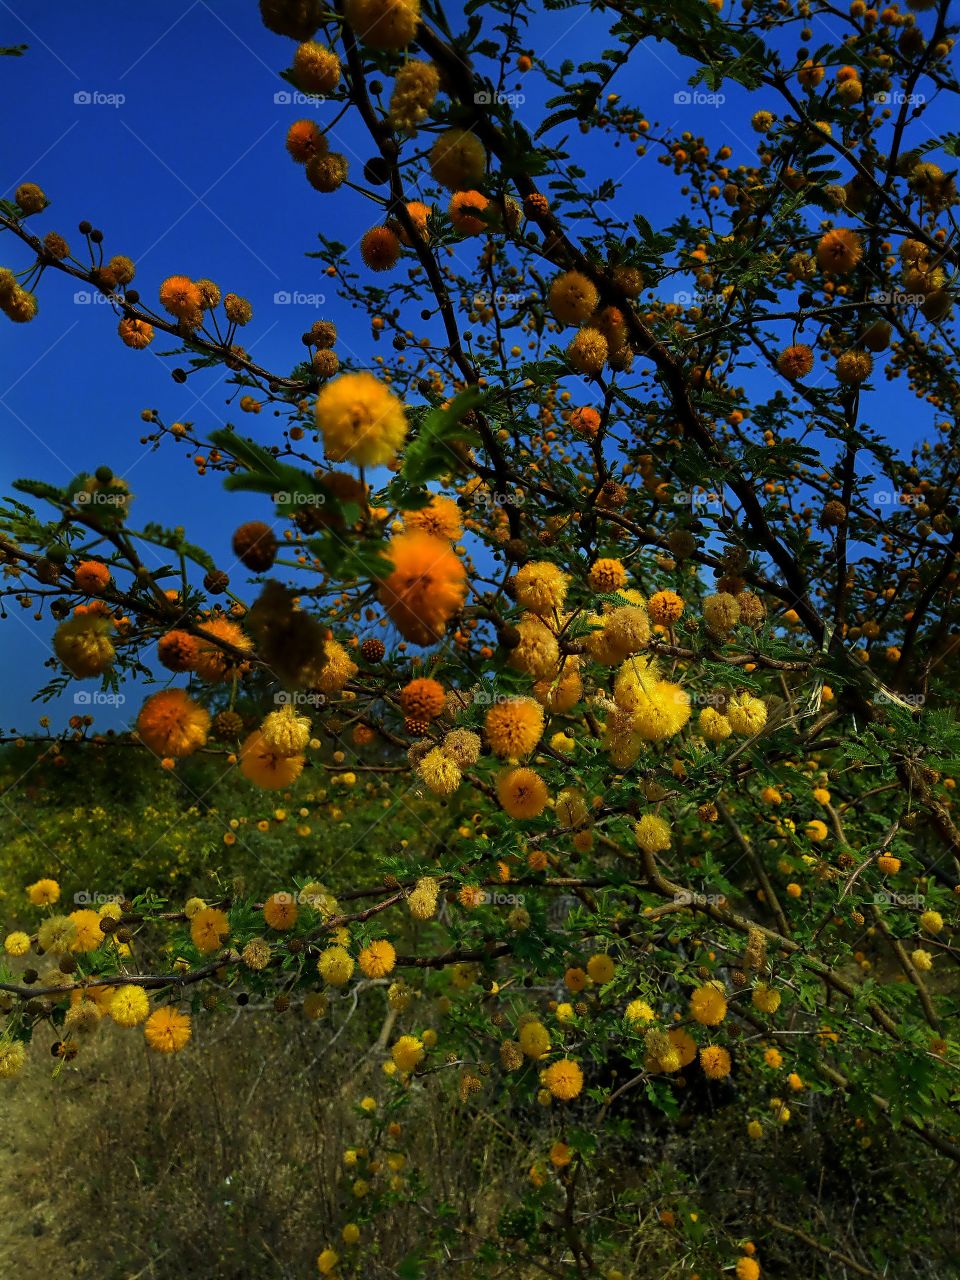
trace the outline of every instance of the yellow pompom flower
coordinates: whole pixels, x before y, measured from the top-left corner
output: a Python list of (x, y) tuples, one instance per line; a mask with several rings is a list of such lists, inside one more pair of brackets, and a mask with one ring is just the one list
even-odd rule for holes
[(462, 773), (456, 762), (447, 755), (441, 747), (433, 747), (417, 765), (417, 773), (433, 793), (442, 796), (451, 795), (458, 789), (462, 781)]
[(7, 954), (16, 957), (20, 957), (28, 953), (30, 949), (30, 938), (28, 934), (22, 931), (14, 931), (7, 935), (4, 941), (4, 948)]
[(109, 1005), (109, 1015), (118, 1026), (133, 1027), (145, 1021), (149, 1013), (149, 1001), (147, 993), (143, 988), (136, 985), (129, 985), (118, 988)]
[(305, 761), (303, 754), (289, 755), (280, 755), (271, 750), (260, 730), (254, 730), (244, 741), (240, 750), (240, 771), (244, 777), (258, 787), (268, 790), (279, 790), (290, 786), (302, 772)]
[(550, 308), (557, 320), (566, 325), (580, 325), (585, 323), (597, 309), (599, 298), (597, 288), (590, 279), (580, 272), (568, 271), (556, 277), (550, 287), (548, 301)]
[(519, 759), (531, 753), (540, 741), (544, 726), (544, 710), (533, 698), (517, 697), (504, 700), (490, 708), (485, 719), (485, 732), (489, 745), (496, 755), (510, 759)]
[(548, 797), (547, 785), (537, 772), (531, 769), (522, 767), (505, 771), (497, 780), (497, 796), (504, 810), (514, 819), (521, 820), (538, 817), (545, 809)]
[(391, 942), (385, 939), (379, 939), (371, 942), (360, 951), (358, 959), (359, 966), (366, 976), (375, 979), (383, 978), (394, 969), (396, 962), (396, 951)]
[(110, 638), (113, 627), (112, 620), (96, 614), (84, 614), (69, 618), (60, 624), (54, 635), (53, 644), (56, 655), (67, 670), (76, 678), (94, 677), (101, 674), (113, 665), (115, 650)]
[(634, 829), (634, 835), (637, 845), (646, 853), (653, 854), (669, 849), (671, 842), (671, 833), (669, 824), (663, 819), (655, 815), (645, 814), (637, 822)]
[(286, 891), (280, 891), (270, 896), (264, 901), (263, 910), (264, 920), (268, 927), (278, 931), (288, 930), (294, 927), (298, 918), (298, 906), (294, 895)]
[(616, 969), (615, 963), (609, 955), (603, 953), (599, 953), (590, 957), (587, 963), (587, 972), (592, 981), (599, 985), (604, 985), (613, 979)]
[(628, 1002), (625, 1012), (625, 1016), (629, 1022), (642, 1024), (654, 1021), (655, 1015), (650, 1005), (640, 997)]
[(23, 1043), (19, 1041), (0, 1042), (0, 1078), (12, 1078), (20, 1074), (26, 1061), (26, 1049)]
[(543, 1074), (543, 1083), (553, 1096), (564, 1101), (571, 1100), (579, 1095), (582, 1089), (584, 1080), (582, 1071), (578, 1064), (571, 1060), (564, 1058), (550, 1065)]
[(765, 726), (767, 719), (767, 708), (764, 702), (749, 693), (744, 692), (733, 696), (728, 700), (725, 714), (735, 733), (746, 735), (756, 734)]
[(934, 910), (928, 910), (923, 912), (919, 918), (919, 922), (922, 930), (931, 935), (937, 935), (943, 930), (944, 922), (940, 913)]
[(414, 918), (424, 920), (432, 918), (436, 913), (439, 890), (439, 883), (436, 879), (429, 877), (421, 877), (408, 897), (408, 906), (410, 913)]
[(519, 605), (539, 616), (549, 616), (563, 609), (570, 577), (550, 561), (527, 563), (517, 573), (514, 580), (515, 597)]
[(711, 1079), (722, 1079), (729, 1075), (731, 1070), (731, 1061), (729, 1053), (725, 1048), (718, 1046), (706, 1046), (699, 1051), (700, 1062), (705, 1074)]
[(353, 1223), (348, 1223), (342, 1228), (341, 1237), (344, 1243), (348, 1245), (354, 1245), (358, 1243), (360, 1239), (360, 1231), (358, 1226)]
[(439, 135), (430, 151), (429, 162), (432, 175), (437, 182), (451, 191), (457, 191), (475, 189), (482, 181), (486, 167), (486, 153), (483, 145), (473, 132), (459, 128), (452, 128)]
[(526, 1056), (536, 1060), (542, 1057), (549, 1052), (551, 1045), (548, 1031), (539, 1021), (530, 1020), (519, 1029), (518, 1040), (521, 1050)]
[(183, 688), (172, 688), (155, 693), (144, 702), (137, 719), (137, 733), (144, 745), (159, 758), (173, 757), (178, 758), (190, 755), (206, 743), (211, 717), (206, 709), (192, 700)]
[(26, 888), (27, 896), (32, 904), (38, 906), (52, 905), (60, 899), (60, 886), (54, 879), (41, 879)]
[(76, 927), (74, 923), (67, 915), (54, 915), (45, 919), (39, 927), (37, 935), (37, 942), (42, 951), (55, 955), (62, 955), (72, 950), (76, 937)]
[(311, 738), (311, 725), (308, 717), (297, 714), (292, 705), (287, 703), (278, 710), (270, 713), (265, 717), (260, 726), (260, 732), (263, 744), (267, 750), (280, 757), (288, 757), (297, 755), (305, 751)]
[(417, 1037), (410, 1035), (403, 1035), (392, 1045), (391, 1056), (398, 1070), (406, 1074), (413, 1072), (422, 1060), (425, 1052), (423, 1042)]
[(701, 736), (708, 741), (721, 741), (730, 737), (733, 731), (729, 719), (715, 708), (708, 706), (701, 710), (698, 721), (698, 729)]
[(94, 909), (81, 909), (70, 913), (69, 919), (73, 922), (75, 929), (75, 937), (72, 946), (72, 951), (84, 953), (92, 951), (101, 945), (104, 940), (105, 936), (100, 927), (101, 915)]
[(201, 953), (208, 954), (216, 951), (224, 944), (230, 933), (229, 921), (225, 913), (218, 908), (203, 908), (195, 913), (190, 920), (190, 933), (193, 944)]
[(339, 1260), (338, 1254), (332, 1248), (326, 1248), (317, 1256), (317, 1267), (320, 1274), (324, 1276), (332, 1275), (336, 1267)]
[(324, 950), (319, 957), (317, 963), (318, 972), (325, 982), (332, 986), (343, 986), (349, 981), (354, 971), (354, 961), (345, 947), (341, 945), (334, 945)]
[(709, 982), (697, 988), (690, 997), (690, 1012), (694, 1019), (703, 1026), (718, 1026), (726, 1018), (727, 1004), (722, 986), (717, 982)]
[(375, 374), (366, 372), (344, 374), (328, 382), (319, 393), (315, 408), (316, 424), (323, 436), (326, 457), (332, 461), (349, 461), (362, 466), (385, 465), (393, 461), (406, 440), (407, 422), (403, 404)]
[(751, 996), (751, 1002), (756, 1009), (767, 1014), (774, 1014), (778, 1010), (782, 1000), (781, 993), (764, 984), (758, 984), (753, 990)]
[(347, 23), (359, 41), (371, 48), (382, 50), (396, 50), (405, 48), (413, 39), (419, 21), (420, 11), (420, 0), (345, 0), (344, 15)]
[(627, 584), (627, 573), (626, 569), (620, 560), (612, 558), (598, 558), (591, 567), (588, 577), (588, 582), (591, 589), (603, 594), (612, 594), (619, 591)]
[(191, 1017), (187, 1014), (181, 1013), (171, 1006), (164, 1006), (154, 1011), (147, 1019), (144, 1029), (145, 1039), (152, 1050), (167, 1054), (178, 1052), (185, 1047), (192, 1035)]

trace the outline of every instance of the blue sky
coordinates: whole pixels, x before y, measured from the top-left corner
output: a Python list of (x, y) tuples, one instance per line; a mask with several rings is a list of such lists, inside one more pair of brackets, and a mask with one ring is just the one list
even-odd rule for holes
[[(40, 182), (53, 204), (32, 226), (41, 233), (54, 227), (79, 247), (78, 222), (85, 218), (104, 231), (107, 253), (127, 253), (137, 263), (137, 287), (152, 301), (161, 280), (173, 273), (210, 277), (254, 302), (254, 318), (242, 341), (262, 365), (285, 373), (301, 356), (300, 333), (321, 314), (338, 322), (341, 352), (364, 358), (373, 352), (367, 319), (336, 300), (316, 261), (305, 258), (320, 231), (351, 246), (378, 219), (373, 204), (351, 190), (324, 197), (312, 191), (283, 151), (286, 128), (310, 109), (292, 102), (278, 72), (289, 64), (294, 44), (263, 29), (254, 0), (174, 0), (151, 6), (100, 0), (93, 10), (69, 0), (0, 0), (0, 44), (28, 44), (27, 56), (0, 60), (5, 100), (20, 107), (0, 141), (1, 188), (8, 198), (23, 179)], [(226, 495), (215, 478), (198, 479), (185, 449), (144, 450), (139, 410), (155, 406), (167, 421), (191, 420), (203, 431), (231, 422), (270, 442), (270, 414), (253, 419), (226, 404), (229, 389), (218, 372), (205, 373), (178, 387), (169, 376), (173, 363), (154, 354), (172, 345), (161, 334), (147, 352), (132, 352), (117, 342), (114, 314), (59, 274), (49, 273), (40, 286), (40, 316), (26, 327), (4, 324), (0, 357), (0, 493), (19, 475), (61, 481), (105, 462), (128, 479), (136, 499), (130, 523), (184, 524), (191, 540), (207, 547), (220, 562), (230, 561), (229, 534), (241, 519), (271, 514), (267, 500)], [(612, 84), (655, 120), (706, 133), (712, 146), (733, 145), (735, 162), (750, 163), (757, 145), (748, 118), (761, 102), (728, 85), (724, 107), (674, 102), (691, 71), (664, 45), (647, 42), (638, 55), (628, 82)], [(0, 724), (29, 731), (42, 711), (29, 697), (45, 681), (51, 629), (14, 609), (1, 631), (7, 670), (19, 673), (0, 693)], [(630, 148), (591, 138), (588, 167), (596, 172), (599, 148), (608, 148), (607, 171), (624, 177), (624, 190), (613, 203), (619, 213), (639, 209), (655, 227), (668, 223), (683, 207), (672, 172)], [(584, 9), (540, 14), (530, 28), (529, 45), (541, 55), (585, 59), (607, 46), (604, 25)], [(357, 174), (371, 147), (349, 122), (335, 136)], [(535, 125), (546, 93), (536, 74), (523, 79), (528, 124)], [(23, 266), (25, 253), (8, 235), (0, 241), (0, 265)], [(890, 431), (905, 432), (903, 400), (884, 398)], [(275, 302), (275, 294), (326, 294), (323, 307)], [(576, 134), (569, 143), (575, 155), (585, 149)]]

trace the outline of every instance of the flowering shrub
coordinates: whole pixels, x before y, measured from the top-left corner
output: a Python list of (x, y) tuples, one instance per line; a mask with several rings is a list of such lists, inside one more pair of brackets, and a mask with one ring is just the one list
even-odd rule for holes
[[(217, 564), (182, 528), (137, 527), (135, 493), (107, 464), (64, 485), (24, 479), (0, 518), (7, 591), (47, 629), (57, 660), (47, 699), (79, 682), (111, 692), (153, 680), (126, 735), (109, 740), (84, 718), (42, 734), (36, 764), (49, 773), (106, 750), (130, 752), (171, 780), (210, 766), (250, 797), (247, 821), (204, 806), (212, 867), (126, 874), (116, 895), (80, 901), (71, 863), (34, 865), (6, 941), (0, 1075), (12, 1078), (52, 1040), (57, 1071), (79, 1071), (98, 1027), (169, 1057), (197, 1052), (197, 1024), (227, 1002), (345, 1026), (359, 1004), (386, 1000), (387, 1022), (371, 1049), (383, 1069), (357, 1107), (367, 1137), (345, 1153), (336, 1214), (315, 1242), (320, 1275), (423, 1275), (466, 1248), (470, 1275), (649, 1276), (634, 1222), (643, 1191), (622, 1173), (657, 1123), (674, 1135), (695, 1116), (733, 1105), (742, 1143), (770, 1145), (841, 1097), (863, 1151), (899, 1130), (939, 1168), (958, 1159), (955, 945), (960, 836), (951, 811), (960, 740), (954, 713), (957, 518), (954, 135), (931, 137), (915, 89), (955, 93), (947, 5), (777, 4), (591, 5), (610, 46), (600, 62), (555, 65), (524, 48), (525, 7), (501, 1), (447, 15), (416, 0), (260, 0), (265, 27), (293, 44), (264, 44), (299, 92), (326, 96), (290, 129), (277, 162), (303, 165), (305, 208), (350, 183), (368, 193), (379, 217), (353, 252), (325, 236), (318, 256), (340, 299), (370, 316), (370, 352), (339, 351), (335, 307), (312, 323), (289, 369), (262, 369), (238, 339), (258, 322), (249, 301), (208, 279), (147, 280), (87, 222), (72, 250), (37, 183), (22, 183), (0, 217), (25, 266), (0, 272), (0, 307), (13, 322), (31, 321), (40, 285), (55, 307), (58, 273), (81, 279), (112, 302), (121, 343), (142, 351), (162, 332), (178, 345), (175, 383), (222, 364), (252, 426), (211, 433), (143, 411), (148, 444), (190, 447), (195, 467), (241, 497), (230, 565)], [(505, 1109), (525, 1168), (487, 1240), (439, 1212), (404, 1270), (378, 1269), (377, 1225), (430, 1171), (410, 1172), (404, 1118), (447, 1081), (458, 1108)], [(733, 82), (755, 97), (756, 154), (651, 121), (626, 97), (638, 45), (667, 38), (714, 94)], [(787, 1234), (810, 1265), (865, 1267), (807, 1224), (773, 1224), (762, 1210), (736, 1234), (706, 1220), (678, 1190), (659, 1218), (696, 1274), (756, 1280)], [(600, 172), (581, 177), (563, 147), (574, 126), (673, 170), (690, 211), (660, 229)], [(883, 436), (881, 376), (915, 398), (915, 441), (905, 454)], [(512, 74), (542, 77), (552, 95), (536, 129), (501, 88)], [(270, 865), (251, 868), (245, 826), (267, 835), (287, 820), (315, 844), (278, 839)], [(371, 154), (363, 165), (335, 149), (344, 112), (366, 128)], [(818, 24), (831, 42), (811, 53)]]

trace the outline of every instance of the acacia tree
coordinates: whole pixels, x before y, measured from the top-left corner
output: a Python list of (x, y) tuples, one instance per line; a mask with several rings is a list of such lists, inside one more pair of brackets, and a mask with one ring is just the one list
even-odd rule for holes
[[(279, 410), (279, 419), (211, 434), (145, 412), (147, 443), (188, 445), (200, 470), (247, 497), (227, 573), (180, 528), (138, 527), (132, 494), (108, 466), (62, 487), (26, 479), (2, 512), (7, 594), (51, 626), (58, 665), (45, 697), (79, 680), (159, 679), (123, 744), (178, 772), (192, 754), (218, 755), (256, 787), (288, 796), (305, 770), (368, 778), (378, 802), (419, 805), (415, 839), (391, 843), (387, 816), (366, 883), (279, 882), (260, 895), (173, 904), (150, 894), (66, 913), (52, 877), (29, 886), (36, 912), (9, 938), (3, 1075), (17, 1073), (38, 1030), (54, 1031), (60, 1062), (82, 1061), (82, 1034), (103, 1019), (144, 1029), (152, 1050), (181, 1050), (210, 995), (261, 996), (336, 1020), (349, 1000), (387, 998), (400, 1020), (357, 1196), (368, 1219), (399, 1190), (376, 1172), (425, 1082), (455, 1076), (462, 1105), (507, 1098), (535, 1132), (548, 1108), (556, 1127), (498, 1241), (471, 1254), (472, 1275), (499, 1275), (522, 1255), (531, 1275), (647, 1275), (631, 1247), (632, 1200), (593, 1195), (652, 1107), (673, 1118), (686, 1089), (739, 1089), (744, 1140), (765, 1143), (823, 1095), (844, 1095), (862, 1135), (900, 1129), (944, 1159), (958, 1160), (955, 946), (960, 843), (951, 803), (960, 742), (954, 718), (958, 459), (954, 135), (932, 137), (923, 120), (932, 102), (956, 94), (948, 4), (909, 0), (909, 9), (745, 0), (724, 18), (721, 3), (592, 3), (611, 46), (596, 63), (551, 65), (528, 49), (523, 0), (470, 1), (461, 15), (418, 0), (260, 0), (265, 27), (295, 44), (287, 80), (317, 103), (287, 134), (288, 159), (305, 167), (304, 215), (349, 183), (380, 210), (355, 254), (328, 238), (317, 257), (343, 300), (369, 314), (375, 354), (363, 363), (338, 357), (336, 312), (313, 323), (289, 369), (262, 369), (237, 340), (256, 320), (246, 299), (179, 275), (148, 288), (100, 230), (44, 231), (45, 189), (25, 182), (0, 217), (25, 266), (0, 272), (0, 306), (14, 322), (34, 316), (38, 287), (55, 306), (58, 274), (84, 281), (111, 300), (123, 344), (142, 350), (163, 330), (181, 344), (175, 383), (225, 364), (242, 411)], [(695, 93), (736, 83), (754, 93), (755, 155), (656, 125), (629, 99), (637, 50), (665, 39), (690, 63)], [(631, 142), (640, 158), (672, 168), (690, 211), (659, 228), (635, 191), (571, 162), (564, 141), (572, 129)], [(915, 396), (916, 441), (907, 456), (885, 438), (881, 378)], [(374, 1274), (354, 1231), (332, 1232), (320, 1272)], [(534, 134), (516, 116), (516, 74), (544, 77), (554, 96)], [(52, 758), (106, 749), (104, 738), (79, 721), (42, 744)], [(755, 1254), (713, 1237), (698, 1264), (760, 1275)], [(371, 155), (359, 173), (335, 147), (348, 112), (368, 131)], [(416, 992), (440, 997), (426, 1031)], [(151, 570), (143, 543), (171, 560)], [(810, 49), (822, 18), (834, 35)]]

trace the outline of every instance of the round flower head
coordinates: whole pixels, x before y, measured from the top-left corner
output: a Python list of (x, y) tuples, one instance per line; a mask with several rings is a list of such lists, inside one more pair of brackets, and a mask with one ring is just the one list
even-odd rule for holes
[(367, 231), (362, 238), (360, 244), (361, 258), (366, 266), (376, 272), (389, 270), (395, 266), (400, 256), (400, 240), (388, 226), (378, 225)]
[(776, 1013), (781, 1003), (782, 998), (780, 992), (771, 988), (762, 982), (754, 988), (751, 994), (751, 1002), (758, 1011), (768, 1014)]
[(703, 609), (704, 620), (708, 628), (714, 635), (722, 637), (731, 632), (740, 620), (740, 608), (736, 596), (726, 592), (720, 592), (709, 596), (704, 600)]
[(71, 912), (69, 918), (74, 926), (75, 934), (71, 949), (76, 952), (84, 953), (94, 951), (103, 943), (105, 936), (100, 927), (101, 915), (94, 909), (83, 909)]
[(432, 721), (443, 711), (445, 703), (445, 693), (442, 685), (437, 681), (428, 677), (418, 677), (408, 683), (400, 693), (399, 700), (402, 711), (407, 718), (419, 721)]
[(646, 853), (653, 854), (669, 849), (671, 842), (671, 833), (669, 825), (664, 819), (652, 814), (645, 814), (637, 822), (634, 829), (634, 835), (637, 845)]
[(736, 1280), (759, 1280), (761, 1274), (761, 1270), (759, 1265), (753, 1257), (747, 1256), (743, 1256), (738, 1259), (735, 1270)]
[(171, 1006), (165, 1006), (156, 1010), (147, 1018), (144, 1030), (146, 1040), (151, 1049), (157, 1052), (169, 1054), (182, 1050), (190, 1039), (192, 1032), (190, 1015), (179, 1012)]
[(598, 985), (604, 985), (612, 980), (615, 974), (616, 968), (614, 961), (610, 956), (604, 953), (599, 953), (590, 957), (587, 963), (587, 972), (592, 981)]
[(549, 1033), (541, 1022), (534, 1020), (529, 1020), (519, 1029), (518, 1040), (522, 1053), (536, 1061), (550, 1051), (551, 1045)]
[(563, 1058), (550, 1065), (543, 1074), (543, 1083), (553, 1096), (564, 1101), (571, 1100), (579, 1095), (583, 1086), (583, 1073), (578, 1064), (569, 1059)]
[(944, 925), (943, 916), (938, 912), (931, 909), (923, 912), (918, 919), (922, 930), (928, 934), (934, 936), (942, 932)]
[(77, 931), (75, 923), (68, 916), (60, 915), (46, 917), (39, 927), (37, 935), (38, 944), (43, 951), (52, 955), (62, 955), (72, 950), (75, 944)]
[(287, 151), (297, 164), (305, 164), (314, 156), (327, 154), (329, 148), (325, 136), (314, 121), (305, 119), (294, 122), (288, 129), (286, 140)]
[(856, 232), (850, 229), (838, 228), (824, 234), (817, 245), (817, 261), (822, 270), (839, 274), (850, 273), (863, 257), (863, 251), (860, 239)]
[(318, 972), (325, 982), (332, 986), (344, 986), (350, 979), (355, 969), (354, 960), (343, 945), (335, 945), (323, 950), (317, 962)]
[(562, 274), (555, 278), (550, 287), (548, 300), (550, 308), (557, 320), (564, 324), (573, 325), (582, 325), (591, 317), (597, 308), (599, 297), (596, 287), (588, 277), (577, 271), (571, 271)]
[(488, 743), (495, 754), (503, 758), (518, 759), (530, 754), (540, 741), (544, 726), (544, 715), (542, 707), (532, 698), (519, 697), (504, 700), (490, 708), (485, 719), (485, 732)]
[(707, 1026), (717, 1026), (726, 1018), (727, 1004), (722, 986), (714, 981), (699, 986), (690, 996), (690, 1013), (698, 1023)]
[(28, 953), (30, 949), (30, 936), (26, 933), (22, 931), (13, 931), (7, 935), (4, 941), (4, 949), (7, 954), (14, 957), (20, 957)]
[(240, 749), (240, 768), (242, 775), (255, 785), (265, 790), (279, 790), (288, 787), (299, 777), (305, 763), (303, 754), (287, 755), (277, 755), (270, 747), (259, 730), (255, 730), (245, 740)]
[(225, 650), (216, 641), (222, 642), (245, 653), (252, 652), (252, 642), (236, 623), (227, 618), (219, 617), (204, 622), (199, 628), (200, 632), (195, 670), (202, 679), (210, 683), (224, 682), (231, 678), (235, 673), (244, 669), (244, 660)]
[(801, 379), (809, 374), (812, 370), (814, 362), (814, 356), (811, 348), (803, 344), (795, 344), (784, 349), (780, 354), (777, 361), (778, 371), (784, 376), (793, 381)]
[(297, 921), (299, 913), (295, 895), (286, 891), (281, 891), (272, 895), (265, 900), (263, 906), (264, 920), (268, 927), (278, 931), (284, 931), (293, 928)]
[(112, 666), (115, 656), (115, 651), (109, 635), (113, 630), (113, 623), (111, 619), (92, 614), (84, 614), (72, 617), (61, 623), (54, 634), (53, 645), (56, 655), (70, 674), (78, 678), (98, 676)]
[(560, 658), (559, 644), (555, 635), (535, 613), (527, 613), (516, 625), (518, 643), (510, 653), (509, 662), (510, 666), (536, 679), (552, 678), (559, 670)]
[(149, 1001), (147, 993), (143, 988), (136, 985), (126, 985), (117, 989), (109, 1005), (109, 1015), (118, 1026), (133, 1027), (145, 1021), (149, 1013)]
[(311, 737), (311, 725), (308, 717), (298, 715), (290, 703), (286, 703), (277, 711), (267, 714), (259, 728), (265, 749), (278, 756), (287, 757), (300, 754), (306, 749)]
[(154, 339), (154, 327), (147, 321), (131, 317), (125, 317), (118, 323), (118, 334), (122, 342), (131, 349), (140, 350), (145, 349)]
[(394, 970), (396, 959), (396, 952), (394, 946), (387, 939), (380, 939), (372, 942), (362, 949), (358, 958), (359, 965), (363, 973), (368, 977), (375, 979), (382, 978)]
[(109, 568), (101, 562), (92, 560), (86, 560), (79, 563), (74, 570), (74, 579), (77, 586), (80, 590), (88, 594), (100, 594), (110, 584), (111, 576)]
[(429, 161), (432, 175), (437, 182), (451, 191), (468, 190), (475, 188), (482, 180), (486, 166), (486, 152), (480, 140), (469, 130), (454, 128), (446, 131), (438, 137), (430, 152)]
[(208, 954), (219, 950), (224, 944), (230, 933), (229, 921), (225, 913), (217, 908), (203, 908), (195, 913), (190, 920), (190, 933), (193, 944), (201, 953)]
[(481, 192), (471, 190), (456, 192), (452, 195), (449, 205), (450, 220), (457, 231), (466, 236), (480, 235), (489, 229), (488, 224), (481, 215), (488, 207), (490, 202)]
[(462, 769), (466, 768), (476, 763), (479, 758), (481, 749), (481, 741), (478, 735), (467, 729), (454, 729), (445, 736), (442, 746), (442, 751)]
[(424, 1057), (424, 1045), (420, 1039), (411, 1035), (403, 1035), (396, 1041), (391, 1050), (392, 1059), (398, 1070), (405, 1073), (412, 1073)]
[(403, 519), (405, 530), (419, 532), (454, 543), (463, 534), (463, 524), (460, 509), (454, 500), (443, 495), (435, 495), (427, 506), (416, 511), (405, 512)]
[(715, 708), (708, 706), (701, 710), (698, 721), (698, 729), (701, 736), (708, 741), (720, 741), (730, 737), (733, 731), (729, 719)]
[(417, 767), (418, 774), (433, 793), (442, 796), (451, 795), (458, 789), (462, 781), (462, 773), (457, 764), (439, 747), (434, 747), (420, 761)]
[(420, 0), (346, 0), (344, 14), (347, 23), (359, 41), (374, 49), (391, 50), (403, 49), (412, 42), (419, 21), (420, 9)]
[(731, 1060), (728, 1052), (724, 1047), (710, 1045), (700, 1049), (700, 1062), (706, 1076), (710, 1079), (718, 1080), (727, 1077), (731, 1070)]
[(389, 106), (389, 120), (392, 128), (412, 135), (426, 119), (439, 91), (440, 79), (438, 71), (432, 63), (416, 60), (411, 60), (404, 63), (396, 73)]
[(20, 1074), (26, 1061), (26, 1048), (21, 1041), (0, 1042), (0, 1078), (12, 1078)]
[(385, 465), (393, 460), (406, 439), (407, 423), (404, 408), (400, 400), (371, 372), (347, 373), (327, 383), (318, 395), (315, 409), (317, 425), (323, 436), (326, 458), (335, 461), (348, 460), (362, 466)]
[(305, 94), (325, 95), (332, 91), (340, 81), (341, 73), (340, 59), (333, 51), (313, 41), (301, 43), (295, 52), (292, 65), (292, 74), (297, 87)]
[(728, 699), (725, 714), (735, 733), (746, 735), (756, 734), (765, 726), (767, 719), (767, 708), (765, 703), (753, 695), (743, 692)]
[(608, 357), (609, 350), (607, 340), (597, 328), (586, 326), (580, 329), (567, 348), (566, 355), (569, 363), (573, 369), (587, 376), (596, 376), (601, 372)]
[(386, 553), (394, 565), (391, 573), (381, 582), (378, 595), (392, 621), (405, 639), (417, 645), (430, 645), (442, 636), (448, 621), (462, 605), (466, 595), (466, 574), (463, 564), (446, 541), (417, 532), (399, 534), (391, 540)]
[(872, 358), (868, 352), (854, 350), (843, 352), (837, 360), (835, 370), (838, 381), (845, 385), (858, 385), (863, 382), (869, 377), (873, 367)]
[(146, 700), (137, 719), (137, 732), (144, 745), (157, 756), (163, 758), (188, 756), (205, 744), (210, 726), (210, 716), (206, 709), (189, 698), (185, 690), (174, 688), (161, 691)]
[(324, 152), (310, 157), (305, 166), (306, 177), (315, 190), (328, 194), (337, 190), (346, 179), (349, 167), (346, 157), (342, 153)]
[(561, 714), (572, 709), (581, 700), (583, 693), (583, 683), (579, 669), (579, 659), (575, 656), (570, 656), (565, 661), (562, 670), (558, 675), (539, 680), (533, 687), (533, 695), (540, 704), (553, 714)]
[(546, 783), (534, 770), (526, 768), (515, 768), (502, 773), (497, 782), (497, 796), (504, 810), (514, 819), (521, 820), (536, 818), (542, 814), (547, 804), (548, 794)]
[(655, 1016), (650, 1004), (640, 998), (636, 998), (628, 1003), (625, 1012), (625, 1016), (629, 1022), (642, 1024), (654, 1022)]
[(166, 279), (160, 287), (159, 298), (161, 305), (173, 316), (191, 325), (199, 325), (202, 314), (202, 297), (199, 287), (186, 276), (173, 276)]
[(570, 577), (551, 562), (530, 562), (518, 571), (514, 580), (514, 588), (517, 601), (521, 606), (540, 616), (550, 616), (563, 608)]
[(58, 901), (61, 893), (59, 884), (54, 879), (41, 879), (27, 887), (26, 893), (31, 903), (38, 906), (52, 905)]
[(594, 562), (589, 573), (588, 582), (592, 590), (605, 594), (612, 594), (625, 586), (627, 581), (627, 572), (621, 561), (611, 558), (600, 558)]

